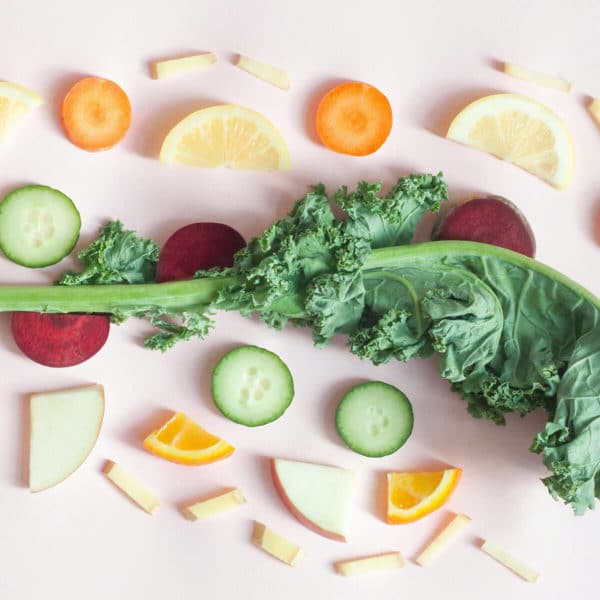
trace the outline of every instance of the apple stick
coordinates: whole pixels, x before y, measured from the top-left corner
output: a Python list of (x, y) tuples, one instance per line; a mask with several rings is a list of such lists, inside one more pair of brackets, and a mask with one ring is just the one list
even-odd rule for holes
[(225, 511), (231, 510), (245, 504), (246, 500), (241, 491), (237, 488), (228, 492), (214, 496), (204, 500), (184, 507), (182, 511), (185, 517), (193, 521), (201, 520), (207, 517), (215, 515)]
[(305, 555), (303, 549), (296, 545), (262, 523), (256, 522), (252, 538), (254, 544), (272, 556), (291, 566), (296, 566), (301, 563)]
[(471, 522), (471, 518), (464, 514), (457, 514), (453, 519), (430, 543), (425, 549), (416, 559), (417, 564), (421, 566), (426, 566), (441, 553), (454, 538)]
[(480, 549), (525, 580), (532, 583), (536, 582), (536, 581), (539, 576), (539, 572), (534, 569), (520, 560), (511, 555), (502, 548), (494, 543), (489, 541), (484, 541)]
[(283, 90), (289, 90), (290, 86), (290, 79), (289, 75), (286, 71), (243, 55), (239, 55), (236, 66), (254, 76)]
[(404, 566), (405, 562), (400, 552), (389, 552), (387, 553), (336, 562), (335, 567), (336, 571), (341, 575), (346, 576), (350, 576), (361, 575), (369, 572), (396, 569)]
[(161, 79), (193, 71), (205, 69), (217, 62), (217, 57), (213, 52), (187, 56), (175, 59), (158, 61), (151, 64), (151, 71), (153, 79)]
[(570, 92), (572, 87), (571, 83), (557, 77), (548, 75), (507, 61), (504, 65), (504, 72), (507, 74), (520, 79), (533, 82), (544, 87), (560, 90), (561, 91)]
[(143, 510), (151, 515), (156, 511), (160, 504), (160, 500), (142, 484), (126, 473), (119, 465), (112, 461), (108, 461), (103, 471), (107, 478), (121, 491)]
[(588, 110), (595, 121), (600, 126), (600, 98), (593, 98), (588, 106)]

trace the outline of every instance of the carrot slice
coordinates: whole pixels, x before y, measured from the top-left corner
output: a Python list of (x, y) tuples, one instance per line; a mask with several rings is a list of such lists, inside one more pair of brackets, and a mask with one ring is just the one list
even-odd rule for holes
[(324, 145), (335, 152), (359, 156), (367, 155), (374, 152), (385, 142), (392, 128), (392, 112), (390, 104), (385, 95), (376, 88), (368, 84), (360, 82), (346, 82), (331, 89), (321, 100), (316, 113), (316, 127), (318, 135)]
[(77, 146), (85, 150), (92, 151), (104, 150), (110, 148), (119, 142), (125, 135), (130, 125), (131, 117), (131, 108), (129, 100), (125, 92), (113, 81), (96, 77), (89, 77), (81, 80), (74, 85), (67, 94), (62, 104), (62, 122), (68, 138)]

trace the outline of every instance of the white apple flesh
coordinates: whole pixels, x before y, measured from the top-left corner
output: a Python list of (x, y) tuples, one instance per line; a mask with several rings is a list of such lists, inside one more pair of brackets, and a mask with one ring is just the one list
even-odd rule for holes
[(104, 413), (104, 392), (101, 384), (36, 394), (30, 395), (30, 442), (29, 487), (31, 492), (38, 492), (54, 486), (69, 477), (85, 460), (94, 446), (99, 435)]
[(355, 480), (353, 471), (342, 468), (299, 461), (280, 459), (272, 459), (272, 475), (275, 487), (287, 508), (302, 523), (323, 536), (339, 541), (347, 541), (347, 536), (351, 507), (354, 495)]

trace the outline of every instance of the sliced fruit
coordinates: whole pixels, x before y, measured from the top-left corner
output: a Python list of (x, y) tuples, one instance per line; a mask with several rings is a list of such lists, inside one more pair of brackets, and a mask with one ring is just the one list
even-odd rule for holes
[(217, 59), (216, 54), (209, 52), (179, 58), (153, 62), (151, 68), (153, 79), (163, 79), (177, 75), (204, 69), (216, 63)]
[(457, 468), (453, 468), (442, 471), (434, 472), (391, 472), (387, 474), (388, 503), (387, 508), (387, 522), (392, 523), (405, 523), (414, 521), (429, 514), (444, 504), (458, 483), (462, 470)]
[(340, 575), (347, 576), (351, 576), (360, 575), (371, 572), (395, 569), (404, 567), (405, 562), (400, 552), (390, 552), (382, 554), (337, 562), (335, 565), (336, 570)]
[(93, 314), (61, 314), (26, 312), (14, 312), (11, 316), (11, 330), (14, 341), (23, 354), (35, 362), (46, 366), (58, 368), (73, 366), (82, 363), (96, 354), (104, 345), (108, 337), (110, 329), (110, 320), (107, 315)]
[(212, 374), (211, 389), (214, 403), (224, 416), (237, 423), (252, 427), (267, 424), (279, 418), (291, 404), (294, 394), (294, 386), (292, 376), (287, 366), (276, 354), (261, 347), (246, 345), (234, 349), (224, 355), (217, 364)]
[(192, 278), (197, 271), (209, 269), (215, 267), (229, 267), (233, 265), (235, 253), (246, 245), (244, 238), (233, 228), (221, 223), (200, 222), (187, 225), (174, 232), (168, 239), (161, 250), (157, 267), (156, 276), (157, 282), (164, 282)]
[(461, 513), (456, 515), (450, 523), (434, 538), (420, 555), (416, 559), (416, 563), (422, 566), (426, 566), (440, 554), (466, 527), (471, 522), (471, 518), (466, 515)]
[(480, 549), (509, 569), (525, 580), (532, 583), (536, 582), (540, 574), (540, 573), (519, 559), (511, 555), (495, 543), (485, 540)]
[(600, 127), (600, 99), (594, 97), (588, 106), (588, 109), (591, 115)]
[(183, 508), (183, 514), (190, 520), (194, 521), (201, 520), (214, 515), (237, 508), (246, 503), (246, 499), (239, 489), (234, 489), (227, 492), (219, 494), (195, 503), (189, 505)]
[(8, 137), (22, 121), (30, 111), (43, 103), (43, 99), (38, 95), (32, 91), (15, 83), (5, 82), (0, 82), (0, 144)]
[(81, 221), (79, 212), (70, 198), (58, 190), (42, 185), (28, 185), (16, 189), (9, 193), (0, 204), (0, 249), (12, 261), (24, 266), (37, 268), (55, 264), (72, 251), (79, 237)]
[(146, 449), (157, 456), (173, 462), (189, 465), (202, 465), (226, 458), (234, 452), (234, 447), (218, 437), (206, 431), (184, 414), (177, 412), (158, 430), (154, 431), (144, 439), (143, 444)]
[(571, 91), (572, 85), (571, 83), (558, 77), (548, 75), (507, 61), (504, 65), (504, 72), (507, 74), (517, 78), (535, 83), (542, 86), (567, 92)]
[(293, 543), (262, 523), (255, 522), (252, 540), (255, 545), (274, 557), (291, 566), (296, 566), (304, 560), (305, 554), (302, 548)]
[(99, 151), (111, 148), (123, 139), (129, 128), (131, 121), (131, 107), (128, 96), (120, 86), (113, 81), (98, 77), (87, 77), (77, 82), (68, 92), (63, 102), (61, 116), (65, 132), (72, 143), (82, 149), (89, 151)]
[(30, 446), (29, 483), (30, 491), (35, 492), (49, 488), (63, 481), (81, 465), (93, 449), (99, 434), (104, 414), (104, 391), (101, 384), (77, 388), (33, 394), (30, 397)]
[(491, 154), (520, 167), (558, 188), (567, 188), (574, 175), (574, 147), (571, 135), (562, 119), (546, 106), (530, 98), (515, 94), (497, 94), (484, 97), (470, 104), (457, 115), (451, 124), (447, 134), (447, 138)]
[(197, 111), (187, 116), (174, 127), (165, 138), (160, 154), (160, 161), (164, 163), (174, 163), (204, 167), (217, 167), (221, 166), (235, 169), (258, 170), (287, 170), (290, 166), (289, 153), (284, 139), (272, 123), (259, 113), (245, 107), (234, 105), (218, 105)]
[(406, 441), (412, 432), (413, 424), (413, 414), (412, 407), (407, 397), (395, 387), (379, 381), (374, 381), (357, 385), (345, 394), (337, 407), (336, 416), (336, 428), (341, 438), (349, 448), (362, 455), (372, 457), (382, 457), (397, 451)]
[(272, 473), (274, 484), (285, 505), (299, 521), (321, 535), (339, 541), (346, 541), (355, 484), (353, 471), (342, 468), (299, 461), (280, 459), (272, 459)]
[(373, 86), (362, 82), (351, 81), (336, 86), (325, 95), (319, 104), (316, 115), (316, 127), (318, 136), (324, 145), (335, 152), (358, 156), (371, 154), (381, 147), (391, 132), (393, 119), (391, 106), (385, 95)]
[(527, 220), (518, 208), (512, 203), (506, 199), (498, 196), (472, 199), (455, 206), (441, 221), (435, 228), (432, 234), (432, 239), (441, 240), (463, 240), (490, 244), (506, 248), (533, 258), (535, 254), (535, 240), (533, 232)]
[(143, 510), (150, 515), (154, 514), (160, 505), (160, 500), (143, 484), (123, 470), (121, 466), (112, 461), (108, 461), (103, 471), (107, 478), (124, 494)]
[(240, 55), (235, 63), (239, 68), (264, 81), (287, 91), (290, 87), (290, 79), (289, 75), (286, 71), (268, 64), (260, 62), (247, 56)]

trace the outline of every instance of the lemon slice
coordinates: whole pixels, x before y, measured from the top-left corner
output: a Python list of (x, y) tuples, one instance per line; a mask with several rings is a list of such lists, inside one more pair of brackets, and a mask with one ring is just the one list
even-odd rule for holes
[(567, 188), (571, 181), (574, 171), (574, 148), (571, 136), (564, 122), (548, 107), (530, 98), (515, 94), (497, 94), (484, 97), (470, 104), (457, 115), (451, 124), (447, 134), (447, 138), (486, 152), (520, 167), (558, 188)]
[(218, 105), (197, 111), (187, 116), (174, 127), (165, 138), (160, 154), (160, 160), (164, 163), (175, 163), (205, 167), (216, 167), (221, 166), (236, 169), (259, 170), (284, 170), (289, 168), (290, 162), (288, 150), (284, 139), (272, 123), (262, 115), (245, 107), (234, 105)]
[(35, 93), (19, 85), (8, 82), (0, 82), (0, 143), (4, 141), (15, 127), (26, 115), (30, 110), (43, 103), (43, 99)]

